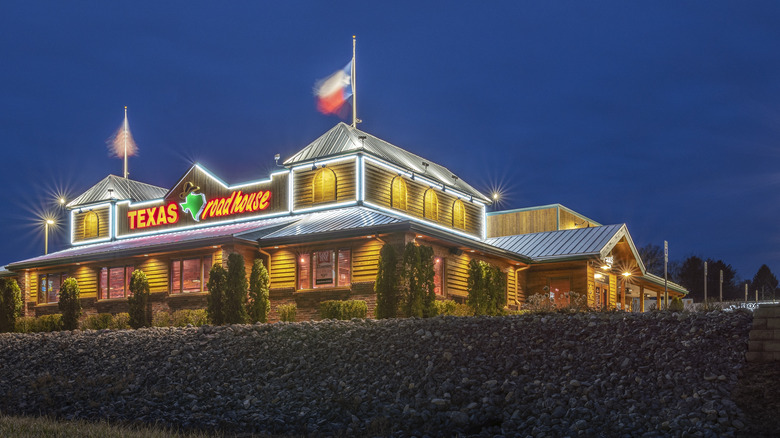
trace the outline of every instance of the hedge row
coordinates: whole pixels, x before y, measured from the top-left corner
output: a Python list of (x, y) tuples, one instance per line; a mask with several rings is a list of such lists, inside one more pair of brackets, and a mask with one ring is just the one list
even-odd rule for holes
[(322, 319), (327, 319), (348, 320), (354, 318), (366, 318), (367, 314), (367, 305), (365, 301), (361, 300), (330, 300), (320, 303), (319, 314)]

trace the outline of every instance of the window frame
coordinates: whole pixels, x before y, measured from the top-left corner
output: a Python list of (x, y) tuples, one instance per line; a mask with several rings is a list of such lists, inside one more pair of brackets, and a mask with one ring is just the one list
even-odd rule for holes
[[(327, 248), (314, 249), (304, 252), (299, 252), (296, 256), (296, 271), (295, 288), (297, 291), (304, 290), (310, 290), (346, 288), (351, 288), (353, 268), (352, 263), (352, 248), (348, 247), (331, 247)], [(316, 254), (327, 252), (331, 252), (331, 262), (332, 282), (324, 284), (317, 285), (317, 267), (315, 263)], [(347, 266), (342, 266), (342, 254), (347, 254)], [(343, 270), (346, 270), (347, 274), (346, 280), (341, 280)], [(302, 275), (302, 271), (306, 271), (306, 278)]]
[[(100, 219), (98, 214), (94, 211), (89, 211), (84, 214), (83, 220), (83, 238), (85, 239), (97, 237), (99, 236)], [(91, 226), (88, 229), (88, 221), (92, 218), (94, 218), (94, 229), (90, 230)]]
[(439, 221), (439, 203), (438, 196), (434, 188), (429, 188), (424, 192), (423, 197), (423, 217), (430, 220)]
[[(133, 295), (130, 290), (130, 283), (133, 271), (137, 269), (134, 265), (116, 265), (114, 266), (101, 266), (97, 273), (98, 295), (98, 300), (117, 299), (125, 299)], [(123, 297), (111, 297), (111, 270), (119, 269), (123, 269)], [(106, 287), (104, 287), (102, 275), (104, 270), (106, 270)]]
[(391, 180), (390, 193), (390, 202), (391, 208), (393, 208), (405, 211), (408, 209), (408, 188), (406, 182), (401, 175), (398, 175)]
[[(337, 185), (338, 179), (336, 173), (332, 169), (323, 166), (323, 167), (316, 171), (312, 179), (312, 203), (331, 202), (337, 200)], [(326, 183), (325, 176), (326, 174), (332, 176), (332, 187), (326, 187)], [(332, 196), (330, 193), (332, 190)]]
[[(204, 255), (175, 258), (169, 261), (169, 271), (168, 275), (169, 279), (168, 283), (169, 287), (168, 294), (179, 296), (188, 294), (207, 293), (208, 274), (214, 261), (214, 254), (202, 254)], [(193, 280), (200, 282), (200, 291), (184, 291), (184, 286), (185, 282), (184, 275), (184, 261), (198, 260), (200, 265), (199, 270), (199, 280)], [(174, 265), (176, 262), (179, 266), (179, 271), (178, 288), (174, 289)], [(204, 262), (207, 257), (211, 260), (208, 266)]]
[[(59, 295), (63, 282), (72, 276), (67, 272), (53, 272), (51, 273), (46, 273), (38, 274), (37, 295), (37, 300), (38, 304), (51, 304), (59, 302)], [(48, 290), (44, 291), (42, 287), (45, 281), (48, 287), (48, 278), (51, 276), (59, 276), (59, 285), (55, 294), (53, 301), (49, 301)], [(43, 277), (45, 280), (41, 281)]]
[[(456, 199), (452, 205), (452, 227), (457, 229), (466, 230), (466, 218), (465, 205), (460, 199)], [(456, 209), (459, 205), (460, 214), (456, 214)]]

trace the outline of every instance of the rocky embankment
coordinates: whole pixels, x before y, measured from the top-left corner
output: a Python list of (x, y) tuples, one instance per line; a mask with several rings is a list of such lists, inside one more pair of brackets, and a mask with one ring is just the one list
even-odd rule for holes
[(4, 413), (152, 423), (243, 433), (318, 435), (483, 435), (530, 436), (724, 436), (744, 429), (745, 418), (730, 396), (744, 361), (752, 315), (740, 313), (682, 314), (656, 313), (643, 314), (595, 313), (571, 315), (528, 315), (492, 318), (439, 317), (430, 319), (328, 321), (207, 327), (0, 335), (0, 410)]

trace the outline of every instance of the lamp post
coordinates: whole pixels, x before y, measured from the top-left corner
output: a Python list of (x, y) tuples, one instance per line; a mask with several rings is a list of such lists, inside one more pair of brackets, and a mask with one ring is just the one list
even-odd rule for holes
[(55, 224), (55, 221), (51, 219), (46, 219), (44, 223), (45, 233), (45, 254), (48, 254), (48, 244), (49, 226)]
[(623, 289), (621, 295), (621, 310), (625, 310), (625, 300), (627, 293), (627, 288), (629, 277), (631, 276), (631, 272), (626, 271), (622, 273), (623, 279), (624, 277), (623, 284)]

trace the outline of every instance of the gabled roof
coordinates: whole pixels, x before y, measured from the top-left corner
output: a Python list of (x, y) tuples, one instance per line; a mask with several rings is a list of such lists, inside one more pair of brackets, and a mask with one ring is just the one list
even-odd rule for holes
[[(264, 236), (260, 241), (278, 238), (353, 230), (372, 229), (376, 227), (402, 223), (407, 221), (403, 219), (363, 207), (350, 207), (342, 209), (307, 214), (297, 221), (274, 231)], [(368, 234), (374, 231), (369, 230)]]
[[(314, 161), (357, 152), (363, 152), (409, 171), (454, 188), (466, 194), (485, 202), (492, 202), (486, 196), (462, 180), (453, 178), (454, 174), (445, 167), (400, 148), (365, 132), (341, 122), (283, 163), (287, 166), (309, 163)], [(428, 163), (427, 169), (422, 163)]]
[(116, 200), (130, 200), (137, 202), (162, 198), (168, 191), (168, 189), (128, 179), (113, 175), (108, 176), (74, 199), (67, 204), (68, 208), (97, 203), (105, 201)]
[(545, 232), (506, 236), (487, 239), (484, 243), (512, 252), (526, 256), (536, 261), (553, 261), (557, 259), (564, 259), (593, 256), (605, 257), (622, 237), (629, 235), (625, 224), (616, 224), (604, 226)]

